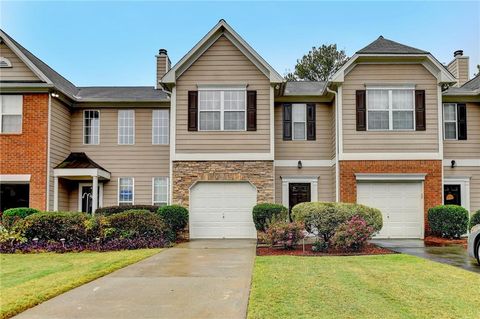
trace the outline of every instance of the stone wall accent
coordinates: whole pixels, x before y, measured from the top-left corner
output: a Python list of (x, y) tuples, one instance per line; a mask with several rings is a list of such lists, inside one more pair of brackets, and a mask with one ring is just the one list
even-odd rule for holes
[(381, 160), (374, 161), (371, 160), (367, 161), (340, 161), (340, 201), (355, 203), (357, 196), (357, 185), (355, 173), (382, 173), (386, 174), (399, 173), (426, 173), (424, 185), (424, 217), (425, 233), (428, 234), (429, 230), (427, 214), (429, 208), (442, 204), (443, 200), (442, 162), (439, 160)]
[(25, 94), (23, 97), (22, 133), (6, 134), (0, 134), (0, 148), (1, 152), (0, 161), (0, 174), (31, 174), (30, 184), (29, 206), (34, 208), (46, 210), (47, 172), (47, 150), (48, 128), (48, 94)]
[(172, 203), (189, 207), (189, 191), (191, 186), (195, 183), (201, 181), (247, 181), (253, 184), (257, 189), (257, 202), (274, 202), (274, 174), (273, 161), (174, 161), (172, 178), (173, 186), (173, 194)]

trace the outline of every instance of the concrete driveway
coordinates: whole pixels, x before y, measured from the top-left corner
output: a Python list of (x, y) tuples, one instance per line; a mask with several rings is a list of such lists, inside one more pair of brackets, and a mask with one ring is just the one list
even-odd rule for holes
[(391, 250), (402, 253), (412, 255), (447, 264), (474, 272), (479, 273), (480, 275), (480, 267), (475, 260), (469, 257), (466, 249), (460, 245), (438, 246), (425, 246), (424, 241), (422, 240), (408, 239), (377, 239), (370, 241), (373, 243)]
[(128, 318), (198, 318), (245, 318), (247, 309), (255, 252), (255, 240), (201, 240), (182, 244), (164, 251), (147, 259), (122, 269), (58, 296), (20, 314), (15, 318), (63, 318), (67, 319), (80, 318), (113, 318), (117, 319)]

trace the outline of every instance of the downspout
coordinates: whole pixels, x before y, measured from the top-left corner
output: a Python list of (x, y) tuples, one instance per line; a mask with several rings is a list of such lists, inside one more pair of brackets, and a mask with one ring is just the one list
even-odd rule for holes
[(330, 89), (327, 84), (326, 88), (327, 92), (334, 94), (335, 100), (335, 146), (336, 148), (335, 153), (336, 151), (335, 158), (335, 179), (336, 183), (335, 196), (335, 201), (339, 203), (339, 191), (340, 187), (339, 182), (339, 133), (338, 117), (339, 119), (338, 112), (339, 112), (338, 107), (338, 96), (336, 91)]

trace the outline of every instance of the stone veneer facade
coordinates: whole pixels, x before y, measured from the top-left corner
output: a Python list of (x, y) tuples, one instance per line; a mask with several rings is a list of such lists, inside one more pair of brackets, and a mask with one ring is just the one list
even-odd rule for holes
[(425, 233), (428, 234), (429, 230), (427, 216), (428, 209), (443, 203), (442, 161), (438, 160), (370, 160), (366, 161), (340, 161), (340, 201), (355, 203), (357, 198), (357, 183), (355, 173), (371, 173), (396, 174), (401, 173), (405, 174), (420, 173), (425, 173), (424, 190), (424, 217)]
[(191, 186), (200, 181), (247, 181), (254, 185), (257, 189), (257, 202), (274, 202), (274, 172), (273, 161), (173, 161), (173, 168), (172, 176), (173, 188), (173, 194), (172, 203), (189, 207), (189, 194)]

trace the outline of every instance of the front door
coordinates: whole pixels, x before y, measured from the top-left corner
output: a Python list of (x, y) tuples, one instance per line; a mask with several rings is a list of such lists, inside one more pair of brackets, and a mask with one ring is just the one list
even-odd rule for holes
[(444, 185), (444, 204), (447, 205), (457, 205), (461, 206), (461, 185)]
[(81, 211), (87, 213), (91, 214), (92, 212), (92, 186), (81, 186)]
[(311, 200), (311, 184), (309, 183), (289, 183), (289, 210), (291, 211), (292, 208), (297, 204), (305, 202), (310, 202)]

